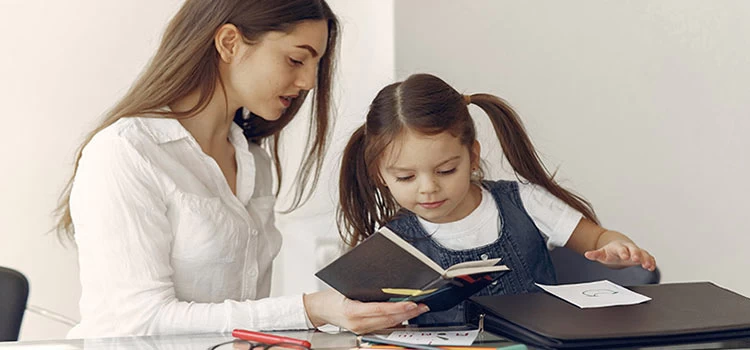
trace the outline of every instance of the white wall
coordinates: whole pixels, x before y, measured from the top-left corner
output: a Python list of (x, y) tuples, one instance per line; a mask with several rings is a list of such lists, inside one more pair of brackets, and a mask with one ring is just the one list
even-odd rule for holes
[[(509, 100), (520, 112), (531, 136), (552, 170), (559, 166), (560, 180), (592, 201), (604, 225), (625, 232), (655, 255), (665, 281), (710, 280), (750, 297), (749, 260), (746, 250), (750, 243), (750, 223), (748, 219), (750, 127), (750, 47), (746, 38), (750, 30), (750, 2), (739, 0), (712, 1), (690, 0), (648, 1), (597, 0), (543, 1), (476, 0), (470, 1), (414, 0), (395, 2), (396, 40), (396, 78), (402, 79), (414, 72), (433, 72), (464, 93), (491, 92)], [(499, 168), (500, 150), (490, 133), (483, 133), (484, 158), (494, 163), (493, 175), (508, 174)], [(471, 111), (484, 130), (490, 128), (485, 115), (476, 107)]]
[[(44, 0), (0, 0), (0, 40), (4, 47), (0, 60), (1, 141), (0, 156), (5, 165), (0, 176), (1, 193), (0, 213), (4, 226), (0, 234), (0, 265), (18, 269), (29, 278), (32, 287), (29, 303), (41, 306), (77, 319), (80, 291), (75, 250), (61, 247), (52, 234), (45, 234), (54, 224), (51, 214), (62, 186), (71, 172), (74, 152), (87, 131), (94, 127), (98, 117), (125, 92), (155, 50), (168, 20), (182, 4), (182, 0), (147, 1), (143, 0), (115, 1), (83, 0), (50, 1)], [(393, 2), (385, 0), (334, 0), (329, 2), (341, 19), (344, 30), (338, 80), (339, 118), (335, 133), (338, 139), (361, 121), (369, 101), (380, 86), (393, 80)], [(322, 287), (312, 274), (338, 252), (338, 243), (333, 218), (335, 179), (330, 173), (336, 165), (329, 161), (317, 197), (295, 214), (279, 217), (279, 225), (286, 236), (284, 250), (278, 261), (273, 294), (312, 291)], [(26, 312), (20, 340), (52, 339), (65, 337), (69, 327)], [(298, 159), (294, 152), (300, 147), (293, 135), (300, 132), (300, 124), (290, 131), (288, 159)], [(334, 144), (328, 158), (335, 160), (343, 145), (339, 142)]]
[[(333, 212), (336, 195), (337, 161), (347, 135), (363, 120), (368, 105), (379, 88), (393, 80), (417, 71), (435, 72), (464, 92), (490, 91), (507, 98), (520, 110), (535, 142), (551, 166), (560, 166), (561, 178), (592, 201), (605, 225), (628, 233), (657, 256), (665, 281), (711, 280), (750, 296), (750, 282), (744, 277), (750, 264), (743, 249), (750, 244), (746, 217), (750, 169), (747, 158), (750, 106), (741, 98), (748, 89), (750, 53), (743, 34), (749, 32), (750, 3), (739, 0), (716, 2), (691, 0), (651, 1), (539, 1), (535, 2), (416, 0), (331, 0), (344, 28), (337, 91), (339, 118), (319, 189), (309, 204), (277, 220), (286, 240), (276, 266), (273, 295), (319, 290), (322, 286), (312, 274), (339, 252)], [(0, 217), (5, 225), (0, 234), (0, 265), (19, 269), (31, 279), (31, 303), (77, 318), (79, 290), (75, 251), (62, 248), (48, 232), (59, 191), (71, 170), (73, 151), (96, 120), (128, 87), (153, 52), (166, 23), (182, 0), (116, 2), (89, 0), (0, 0), (0, 40), (5, 48), (0, 56), (1, 158), (6, 163), (0, 176)], [(21, 334), (21, 340), (62, 338), (68, 328), (27, 312)], [(296, 164), (299, 145), (292, 143), (287, 151), (288, 164)], [(483, 135), (485, 156), (496, 153), (487, 134)], [(305, 124), (301, 122), (288, 131), (293, 141)], [(492, 174), (502, 174), (496, 162)], [(394, 7), (396, 44), (394, 62)]]
[[(47, 308), (75, 319), (79, 318), (77, 304), (80, 293), (76, 256), (72, 248), (64, 249), (49, 231), (55, 223), (51, 214), (61, 189), (71, 172), (74, 152), (86, 132), (94, 127), (95, 121), (125, 91), (155, 50), (163, 28), (182, 2), (177, 0), (148, 1), (144, 0), (116, 1), (81, 0), (54, 1), (40, 0), (2, 0), (0, 4), (0, 40), (4, 47), (0, 60), (0, 91), (2, 127), (0, 131), (0, 157), (4, 164), (0, 182), (3, 199), (0, 204), (3, 227), (0, 237), (0, 264), (20, 270), (30, 281), (30, 304)], [(22, 327), (21, 340), (63, 338), (70, 327), (27, 312)]]
[[(284, 295), (315, 291), (328, 287), (313, 275), (341, 253), (343, 248), (335, 224), (335, 206), (338, 201), (338, 176), (341, 154), (350, 134), (363, 123), (370, 103), (379, 89), (393, 80), (394, 65), (393, 30), (393, 0), (329, 0), (330, 5), (339, 18), (343, 28), (335, 90), (337, 107), (336, 122), (331, 144), (324, 163), (324, 169), (317, 190), (309, 202), (290, 214), (277, 216), (277, 225), (284, 236), (282, 251), (276, 260), (272, 295)], [(297, 118), (285, 133), (286, 141), (292, 141), (288, 151), (287, 169), (293, 169), (299, 162), (302, 137), (306, 126), (305, 119)], [(283, 195), (276, 207), (280, 210), (286, 208), (284, 204), (288, 197)], [(292, 171), (287, 171), (284, 182), (290, 184)]]

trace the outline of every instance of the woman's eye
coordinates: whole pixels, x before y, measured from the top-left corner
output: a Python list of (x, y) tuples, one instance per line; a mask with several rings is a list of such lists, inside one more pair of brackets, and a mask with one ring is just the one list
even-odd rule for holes
[(414, 178), (414, 177), (415, 176), (412, 175), (408, 176), (396, 177), (396, 181), (399, 182), (409, 181), (410, 180)]
[(300, 66), (304, 64), (302, 61), (298, 60), (295, 59), (290, 57), (289, 60), (292, 65), (295, 65)]
[(456, 170), (456, 168), (453, 168), (449, 170), (439, 171), (437, 172), (442, 175), (446, 175), (454, 173)]

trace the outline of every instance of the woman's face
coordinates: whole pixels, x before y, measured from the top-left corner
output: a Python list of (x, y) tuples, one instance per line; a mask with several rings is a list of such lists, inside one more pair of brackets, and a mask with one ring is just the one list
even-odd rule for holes
[(269, 121), (277, 120), (285, 110), (302, 91), (314, 88), (316, 82), (319, 62), (327, 48), (328, 32), (327, 22), (322, 20), (300, 22), (289, 32), (269, 32), (263, 35), (257, 43), (249, 44), (243, 41), (239, 42), (237, 54), (226, 66), (222, 75), (226, 88), (230, 106), (244, 106), (251, 112)]

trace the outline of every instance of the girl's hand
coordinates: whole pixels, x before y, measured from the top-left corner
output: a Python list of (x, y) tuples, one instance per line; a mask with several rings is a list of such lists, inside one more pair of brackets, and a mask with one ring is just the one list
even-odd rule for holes
[(304, 295), (304, 302), (308, 317), (316, 328), (328, 323), (347, 329), (357, 334), (361, 334), (385, 328), (396, 326), (429, 310), (426, 305), (409, 302), (361, 302), (348, 299), (333, 289)]
[(608, 243), (599, 249), (587, 251), (583, 254), (586, 258), (593, 261), (597, 261), (612, 268), (620, 268), (639, 265), (645, 269), (650, 271), (654, 271), (656, 267), (655, 258), (646, 251), (635, 244), (631, 242), (622, 240), (615, 240)]

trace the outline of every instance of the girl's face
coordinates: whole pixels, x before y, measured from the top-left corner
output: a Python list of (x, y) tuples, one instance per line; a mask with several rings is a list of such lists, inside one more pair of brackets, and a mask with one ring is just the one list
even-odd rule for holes
[(380, 162), (379, 171), (392, 196), (400, 206), (431, 222), (442, 223), (457, 221), (467, 216), (480, 204), (481, 192), (479, 188), (471, 184), (471, 169), (478, 165), (479, 153), (479, 143), (475, 141), (471, 148), (461, 144), (459, 139), (446, 132), (435, 135), (424, 135), (406, 128), (386, 149)]
[(323, 20), (304, 21), (294, 26), (291, 32), (267, 32), (256, 44), (249, 44), (242, 41), (238, 42), (236, 58), (229, 62), (225, 68), (222, 77), (225, 83), (230, 106), (242, 106), (257, 115), (269, 121), (277, 120), (302, 90), (311, 90), (316, 84), (319, 61), (327, 49), (328, 31), (327, 22)]

